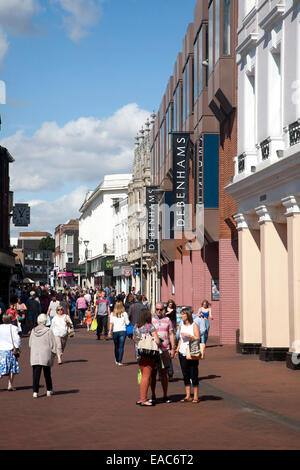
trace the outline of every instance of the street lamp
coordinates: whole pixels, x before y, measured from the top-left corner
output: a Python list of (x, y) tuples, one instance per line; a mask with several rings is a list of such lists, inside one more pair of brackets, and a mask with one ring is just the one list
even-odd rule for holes
[(88, 252), (88, 248), (87, 248), (89, 244), (89, 241), (85, 240), (84, 242), (85, 248), (86, 246), (85, 252), (86, 272), (85, 271), (86, 277), (86, 287), (87, 285), (87, 266)]

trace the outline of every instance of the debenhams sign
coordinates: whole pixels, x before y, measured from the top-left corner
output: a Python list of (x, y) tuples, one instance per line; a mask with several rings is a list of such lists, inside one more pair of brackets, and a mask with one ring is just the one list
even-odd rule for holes
[(174, 231), (182, 231), (189, 226), (188, 216), (189, 214), (188, 210), (189, 198), (189, 169), (190, 147), (190, 135), (185, 133), (179, 133), (181, 134), (173, 133), (173, 197), (174, 219)]
[(158, 188), (154, 187), (146, 187), (146, 198), (147, 220), (147, 232), (146, 249), (147, 253), (157, 254), (158, 250), (158, 202), (157, 193), (154, 191)]

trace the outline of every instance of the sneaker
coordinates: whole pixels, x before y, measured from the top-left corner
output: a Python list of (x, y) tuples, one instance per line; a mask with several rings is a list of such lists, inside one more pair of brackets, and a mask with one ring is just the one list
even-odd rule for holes
[(53, 391), (47, 391), (47, 396), (51, 396), (55, 393)]
[(122, 363), (118, 363), (117, 362), (118, 366), (123, 366), (123, 364)]
[(33, 398), (38, 398), (38, 393), (34, 392), (33, 394)]

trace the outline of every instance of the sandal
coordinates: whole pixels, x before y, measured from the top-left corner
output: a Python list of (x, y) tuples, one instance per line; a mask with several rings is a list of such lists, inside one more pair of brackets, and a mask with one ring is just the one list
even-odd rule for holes
[(189, 398), (185, 397), (184, 399), (180, 400), (181, 403), (192, 402), (193, 401), (192, 398)]
[(140, 406), (154, 406), (153, 403), (152, 403), (148, 401), (144, 402), (142, 402), (141, 401)]
[(193, 398), (192, 403), (199, 403), (199, 398), (198, 400), (194, 400)]

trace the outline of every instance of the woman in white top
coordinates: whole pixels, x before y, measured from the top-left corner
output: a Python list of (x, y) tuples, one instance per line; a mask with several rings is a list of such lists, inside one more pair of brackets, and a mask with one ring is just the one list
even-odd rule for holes
[(116, 365), (122, 366), (122, 362), (126, 337), (126, 327), (130, 322), (123, 303), (122, 301), (117, 301), (115, 305), (114, 309), (110, 316), (110, 321), (109, 334), (110, 338), (113, 332), (113, 338), (115, 349), (114, 347), (115, 361)]
[(60, 302), (58, 301), (56, 296), (54, 295), (49, 305), (49, 307), (47, 313), (48, 317), (48, 321), (47, 324), (51, 324), (54, 317), (55, 316), (56, 316), (57, 309), (60, 305)]
[[(183, 375), (186, 392), (185, 398), (181, 400), (182, 403), (189, 402), (198, 403), (198, 387), (199, 383), (198, 374), (198, 367), (199, 363), (198, 360), (188, 360), (186, 357), (187, 351), (187, 347), (190, 341), (196, 339), (200, 340), (200, 330), (198, 325), (193, 322), (193, 315), (189, 308), (184, 308), (181, 313), (183, 324), (179, 328), (179, 332), (180, 336), (176, 351), (179, 355), (179, 359)], [(194, 397), (191, 399), (191, 381), (192, 381)]]
[(3, 314), (2, 321), (4, 322), (0, 326), (0, 379), (3, 376), (8, 376), (8, 391), (14, 391), (13, 382), (15, 374), (19, 374), (19, 366), (17, 358), (13, 354), (13, 347), (20, 349), (21, 341), (20, 337), (18, 333), (18, 328), (14, 325), (12, 325), (12, 316), (9, 314)]
[(62, 356), (66, 346), (68, 337), (68, 326), (73, 328), (73, 324), (70, 317), (64, 314), (64, 309), (60, 305), (56, 310), (56, 315), (52, 318), (51, 328), (55, 337), (57, 348), (57, 360), (59, 365), (62, 364)]

